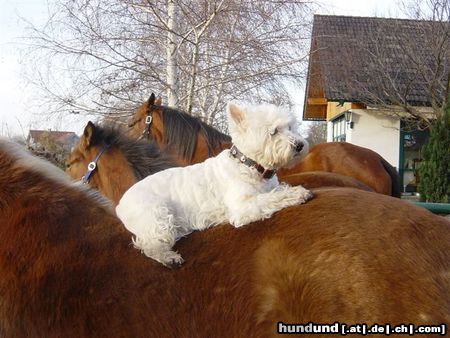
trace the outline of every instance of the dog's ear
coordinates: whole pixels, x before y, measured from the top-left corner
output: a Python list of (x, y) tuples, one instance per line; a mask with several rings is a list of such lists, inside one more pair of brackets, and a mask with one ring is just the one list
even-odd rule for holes
[(93, 139), (93, 136), (95, 132), (95, 126), (90, 120), (83, 131), (83, 136), (80, 142), (81, 147), (84, 149), (88, 149), (92, 143)]
[(229, 102), (227, 106), (227, 109), (229, 125), (231, 127), (235, 126), (239, 128), (244, 128), (246, 117), (246, 115), (242, 108), (233, 102)]

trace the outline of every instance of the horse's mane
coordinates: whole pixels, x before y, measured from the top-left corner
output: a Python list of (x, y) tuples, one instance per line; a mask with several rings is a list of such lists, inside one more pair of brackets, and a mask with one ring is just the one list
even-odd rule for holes
[(118, 148), (126, 158), (129, 165), (132, 169), (137, 180), (141, 180), (147, 176), (166, 169), (176, 166), (174, 160), (166, 154), (162, 152), (156, 143), (152, 141), (143, 141), (130, 138), (123, 134), (117, 125), (111, 124), (105, 124), (103, 125), (96, 125), (95, 133), (92, 136), (91, 141), (91, 145), (101, 146), (104, 144), (108, 145), (113, 148)]
[[(78, 183), (74, 183), (70, 179), (61, 169), (50, 162), (32, 154), (23, 146), (19, 144), (4, 138), (0, 138), (0, 157), (5, 156), (9, 157), (14, 163), (13, 168), (20, 171), (24, 170), (32, 172), (49, 180), (62, 185), (69, 189), (75, 189), (81, 191), (89, 200), (110, 211), (112, 211), (112, 207), (111, 202), (100, 194), (97, 190), (89, 188), (89, 186)], [(8, 175), (13, 176), (14, 173), (10, 172)]]
[(221, 132), (197, 118), (179, 110), (164, 106), (154, 106), (157, 108), (161, 109), (163, 113), (162, 116), (164, 127), (163, 143), (173, 147), (186, 160), (192, 160), (195, 150), (198, 134), (202, 134), (206, 142), (208, 150), (208, 155), (212, 157), (214, 148), (218, 146), (222, 142), (231, 142), (231, 138), (227, 135)]

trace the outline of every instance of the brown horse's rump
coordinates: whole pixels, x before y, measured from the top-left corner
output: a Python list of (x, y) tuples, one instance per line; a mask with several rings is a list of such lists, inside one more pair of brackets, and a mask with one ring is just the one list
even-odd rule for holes
[(388, 162), (375, 152), (366, 148), (343, 142), (331, 142), (316, 145), (311, 149), (309, 154), (297, 165), (293, 168), (280, 170), (278, 175), (282, 181), (285, 176), (300, 172), (325, 171), (347, 176), (356, 179), (372, 189), (376, 192), (396, 197), (400, 197), (400, 183), (399, 176), (395, 168), (391, 166)]
[(316, 191), (314, 199), (303, 205), (282, 210), (270, 219), (237, 229), (224, 225), (202, 232), (196, 232), (179, 241), (176, 247), (187, 261), (179, 270), (169, 270), (143, 256), (130, 245), (130, 236), (116, 218), (81, 190), (55, 180), (18, 162), (5, 147), (0, 148), (0, 335), (7, 337), (276, 337), (276, 322), (307, 323), (311, 321), (322, 323), (379, 323), (450, 324), (450, 223), (444, 219), (397, 199), (356, 189), (340, 188)]

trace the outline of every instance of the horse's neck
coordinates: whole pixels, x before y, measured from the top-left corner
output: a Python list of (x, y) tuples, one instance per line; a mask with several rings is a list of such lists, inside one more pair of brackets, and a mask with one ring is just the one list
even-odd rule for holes
[(208, 147), (207, 143), (204, 136), (200, 134), (197, 138), (197, 142), (196, 147), (194, 154), (194, 155), (191, 161), (186, 161), (190, 164), (192, 164), (202, 162), (206, 160), (207, 158), (216, 156), (225, 149), (229, 149), (231, 147), (231, 143), (223, 141), (219, 142), (217, 146), (213, 149), (211, 154), (209, 154)]
[(115, 207), (118, 204), (121, 198), (126, 191), (133, 185), (137, 182), (137, 180), (125, 157), (120, 154), (122, 158), (119, 160), (113, 162), (115, 163), (105, 163), (102, 167), (102, 173), (99, 178), (100, 183), (98, 184), (98, 188), (102, 194), (112, 201)]

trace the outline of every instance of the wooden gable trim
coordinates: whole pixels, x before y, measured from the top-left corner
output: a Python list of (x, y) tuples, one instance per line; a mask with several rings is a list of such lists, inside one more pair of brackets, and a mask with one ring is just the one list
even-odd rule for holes
[(320, 66), (317, 42), (314, 36), (314, 27), (313, 29), (310, 54), (310, 59), (308, 65), (308, 70), (305, 94), (305, 102), (303, 112), (303, 120), (325, 120), (327, 113), (327, 99), (324, 97), (323, 82)]

